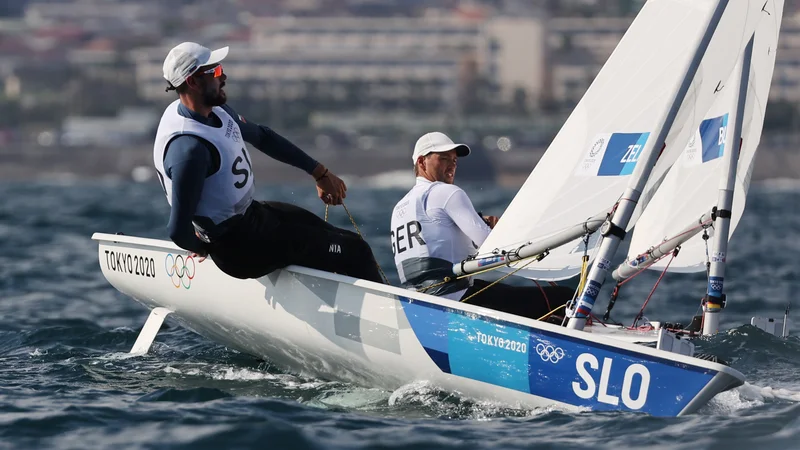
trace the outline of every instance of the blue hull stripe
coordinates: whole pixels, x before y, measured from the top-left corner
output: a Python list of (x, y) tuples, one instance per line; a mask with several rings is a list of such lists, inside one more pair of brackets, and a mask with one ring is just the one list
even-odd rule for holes
[(442, 306), (399, 297), (413, 332), (432, 360), (442, 372), (577, 406), (598, 410), (618, 410), (639, 411), (659, 416), (675, 416), (717, 375), (715, 371), (601, 344)]

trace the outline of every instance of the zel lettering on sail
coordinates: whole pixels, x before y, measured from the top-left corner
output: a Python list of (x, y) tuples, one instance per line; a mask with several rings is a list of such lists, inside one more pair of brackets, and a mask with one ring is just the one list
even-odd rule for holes
[(611, 136), (603, 158), (597, 172), (597, 176), (610, 176), (629, 175), (633, 173), (633, 170), (641, 155), (650, 133), (616, 133)]
[(628, 175), (633, 173), (633, 169), (641, 156), (650, 133), (623, 133), (603, 134), (595, 136), (585, 157), (579, 164), (576, 171), (577, 176), (613, 176)]

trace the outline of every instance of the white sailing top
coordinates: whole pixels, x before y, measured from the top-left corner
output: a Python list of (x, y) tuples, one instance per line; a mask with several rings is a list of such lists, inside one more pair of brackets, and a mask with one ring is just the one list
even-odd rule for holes
[[(393, 211), (391, 222), (391, 243), (399, 278), (405, 286), (418, 288), (441, 282), (445, 276), (452, 275), (451, 267), (476, 252), (491, 230), (477, 213), (467, 194), (457, 186), (441, 182), (433, 182), (421, 177), (417, 177), (415, 186), (398, 202)], [(458, 300), (469, 285), (468, 278), (425, 291), (432, 294)]]

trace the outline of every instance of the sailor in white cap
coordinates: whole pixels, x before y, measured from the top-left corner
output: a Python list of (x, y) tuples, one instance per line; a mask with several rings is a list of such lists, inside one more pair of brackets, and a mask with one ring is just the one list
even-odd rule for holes
[(223, 272), (237, 278), (257, 278), (290, 264), (295, 264), (380, 282), (381, 278), (369, 245), (355, 233), (332, 226), (311, 212), (297, 206), (280, 202), (263, 202), (254, 200), (254, 173), (245, 142), (278, 161), (299, 168), (314, 178), (318, 196), (327, 204), (341, 204), (346, 195), (346, 184), (323, 165), (268, 127), (247, 121), (229, 106), (224, 88), (227, 78), (221, 64), (228, 53), (228, 47), (211, 50), (194, 42), (184, 42), (170, 50), (164, 61), (163, 74), (168, 84), (167, 90), (176, 90), (179, 98), (167, 106), (159, 124), (154, 145), (154, 164), (171, 209), (168, 229), (170, 238), (180, 247), (189, 251), (202, 262), (208, 254)]
[(390, 236), (396, 267), (400, 280), (404, 287), (455, 300), (466, 299), (476, 292), (482, 291), (469, 299), (470, 303), (529, 317), (540, 317), (572, 297), (572, 289), (555, 286), (513, 286), (501, 282), (481, 291), (491, 283), (470, 277), (443, 283), (444, 278), (453, 278), (452, 266), (475, 254), (499, 219), (493, 215), (484, 217), (477, 212), (464, 190), (454, 184), (458, 159), (468, 156), (471, 151), (468, 145), (454, 142), (442, 132), (430, 132), (417, 139), (412, 156), (417, 183), (396, 205), (392, 214)]

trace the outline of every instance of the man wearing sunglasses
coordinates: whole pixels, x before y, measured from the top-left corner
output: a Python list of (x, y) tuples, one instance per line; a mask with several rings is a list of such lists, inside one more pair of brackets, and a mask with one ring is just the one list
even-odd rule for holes
[(196, 43), (185, 42), (171, 49), (163, 63), (163, 72), (168, 83), (167, 90), (176, 90), (179, 97), (166, 108), (157, 130), (154, 148), (154, 164), (171, 209), (168, 227), (169, 236), (176, 245), (191, 252), (202, 261), (209, 255), (223, 272), (235, 278), (258, 278), (290, 263), (379, 282), (381, 278), (370, 246), (355, 233), (332, 226), (310, 211), (287, 203), (254, 201), (254, 176), (245, 141), (276, 160), (303, 170), (315, 179), (318, 195), (326, 204), (341, 205), (346, 195), (346, 186), (342, 180), (289, 141), (268, 127), (247, 121), (226, 104), (225, 86), (227, 78), (221, 63), (228, 53), (228, 46), (213, 51)]

